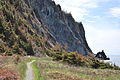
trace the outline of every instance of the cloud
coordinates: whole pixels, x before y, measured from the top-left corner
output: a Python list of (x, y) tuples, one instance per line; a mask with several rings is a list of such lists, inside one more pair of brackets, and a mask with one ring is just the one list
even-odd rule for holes
[(54, 0), (57, 4), (61, 4), (61, 6), (65, 6), (63, 5), (74, 7), (89, 7), (89, 8), (93, 7), (97, 7), (96, 2), (96, 0)]
[(67, 11), (68, 9), (76, 21), (79, 21), (84, 20), (84, 16), (87, 16), (89, 12), (84, 8), (76, 8), (72, 7), (70, 8), (68, 7)]
[(117, 35), (120, 35), (120, 29), (102, 29), (94, 27), (87, 25), (85, 25), (86, 35), (86, 36), (88, 43), (92, 49), (94, 53), (98, 53), (96, 52), (100, 51), (104, 49), (105, 50), (107, 54), (111, 54), (111, 55), (113, 54), (116, 55), (114, 54), (118, 55), (119, 54), (120, 56), (120, 45), (117, 44), (120, 44), (120, 36)]
[(97, 2), (98, 4), (98, 0), (54, 0), (56, 3), (61, 5), (62, 9), (66, 11), (66, 9), (68, 13), (69, 11), (73, 16), (76, 21), (80, 21), (85, 19), (85, 15), (86, 17), (89, 13), (89, 9), (93, 8), (97, 8), (98, 6)]
[(88, 24), (90, 23), (95, 24), (100, 18), (101, 20), (101, 16), (88, 16), (90, 15), (86, 16), (89, 17), (82, 22), (84, 22)]
[(86, 19), (84, 18), (90, 14), (90, 10), (94, 8), (98, 8), (100, 6), (99, 3), (103, 2), (107, 2), (111, 0), (53, 0), (58, 4), (60, 4), (63, 10), (72, 13), (73, 16), (76, 21), (82, 21)]
[(120, 18), (120, 7), (113, 7), (115, 8), (110, 8), (110, 11), (109, 11), (112, 16), (115, 17)]

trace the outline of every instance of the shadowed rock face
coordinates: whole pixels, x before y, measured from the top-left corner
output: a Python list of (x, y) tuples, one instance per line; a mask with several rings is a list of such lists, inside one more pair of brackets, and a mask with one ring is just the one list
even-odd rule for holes
[(107, 57), (103, 49), (102, 52), (98, 52), (95, 57), (99, 58), (103, 60), (109, 60), (111, 59)]
[[(61, 10), (61, 6), (60, 5), (56, 5), (54, 1), (50, 0), (24, 0), (30, 8), (32, 8), (35, 13), (36, 16), (40, 22), (41, 22), (45, 29), (47, 29), (54, 38), (55, 41), (59, 43), (64, 46), (66, 46), (69, 48), (66, 50), (71, 51), (76, 51), (85, 55), (89, 53), (93, 53), (92, 52), (88, 45), (85, 37), (85, 33), (82, 23), (75, 22), (75, 21), (71, 15), (71, 14), (66, 13)], [(49, 40), (52, 37), (48, 37)], [(38, 32), (39, 34), (39, 31)]]

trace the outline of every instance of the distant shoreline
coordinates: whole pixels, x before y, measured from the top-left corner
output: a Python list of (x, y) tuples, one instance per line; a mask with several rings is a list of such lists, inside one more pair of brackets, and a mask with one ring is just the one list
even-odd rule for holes
[(104, 60), (104, 62), (109, 62), (109, 63), (114, 65), (114, 64), (120, 67), (120, 62), (119, 58), (120, 60), (120, 55), (106, 55), (111, 59), (109, 60)]

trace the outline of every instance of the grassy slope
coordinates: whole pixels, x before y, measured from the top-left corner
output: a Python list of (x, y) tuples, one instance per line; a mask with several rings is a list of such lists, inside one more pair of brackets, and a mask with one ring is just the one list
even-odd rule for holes
[(35, 79), (36, 80), (120, 80), (120, 70), (116, 70), (104, 69), (96, 69), (81, 67), (75, 67), (59, 61), (54, 61), (50, 58), (48, 57), (44, 57), (38, 58), (34, 57), (30, 58), (26, 57), (21, 57), (19, 61), (17, 57), (8, 58), (10, 57), (6, 58), (5, 57), (4, 63), (3, 61), (4, 65), (3, 68), (1, 66), (1, 69), (10, 69), (14, 69), (16, 73), (17, 72), (18, 72), (21, 78), (21, 80), (24, 80), (26, 71), (27, 68), (26, 63), (33, 60), (36, 60), (32, 65), (34, 73)]
[[(48, 80), (46, 79), (51, 80), (120, 80), (120, 71), (118, 70), (102, 69), (95, 69), (89, 68), (79, 67), (75, 67), (65, 64), (64, 64), (60, 62), (52, 61), (52, 59), (45, 57), (41, 58), (37, 59), (37, 60), (34, 64), (33, 62), (33, 66), (35, 73), (35, 75), (36, 79), (34, 80)], [(36, 77), (37, 76), (39, 77)]]

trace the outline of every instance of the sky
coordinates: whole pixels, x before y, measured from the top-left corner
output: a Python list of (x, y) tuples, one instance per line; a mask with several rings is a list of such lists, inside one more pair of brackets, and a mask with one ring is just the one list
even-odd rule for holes
[(67, 11), (69, 13), (71, 13), (74, 18), (77, 22), (82, 22), (84, 26), (86, 34), (86, 37), (88, 44), (94, 53), (96, 53), (102, 50), (104, 50), (107, 55), (120, 55), (120, 0), (53, 0), (57, 3), (55, 4), (60, 4), (62, 8), (62, 10)]

